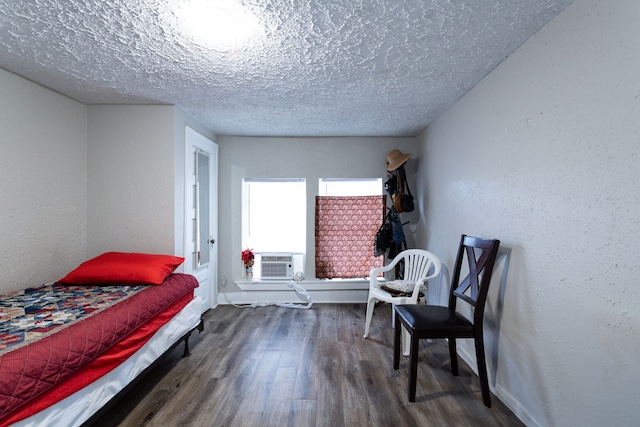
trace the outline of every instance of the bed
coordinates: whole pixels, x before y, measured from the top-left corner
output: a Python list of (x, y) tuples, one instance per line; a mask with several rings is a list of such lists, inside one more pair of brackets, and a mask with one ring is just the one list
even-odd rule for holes
[(193, 275), (173, 272), (184, 259), (166, 255), (119, 253), (111, 252), (87, 261), (57, 282), (10, 293), (0, 297), (0, 426), (80, 426), (100, 412), (167, 351), (184, 341), (184, 354), (189, 355), (188, 338), (194, 329), (202, 330), (201, 299), (193, 295), (198, 283)]

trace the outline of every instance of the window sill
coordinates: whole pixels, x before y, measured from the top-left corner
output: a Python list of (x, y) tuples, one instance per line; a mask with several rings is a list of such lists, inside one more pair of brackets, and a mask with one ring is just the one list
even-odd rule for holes
[[(344, 279), (322, 280), (305, 280), (296, 282), (305, 289), (309, 291), (347, 290), (360, 290), (369, 288), (369, 279)], [(286, 290), (290, 289), (288, 285), (290, 280), (256, 280), (248, 281), (237, 281), (233, 282), (243, 291), (271, 291)]]

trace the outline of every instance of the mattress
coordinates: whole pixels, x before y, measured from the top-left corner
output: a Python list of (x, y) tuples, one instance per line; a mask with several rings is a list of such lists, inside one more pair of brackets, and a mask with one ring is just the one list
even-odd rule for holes
[(114, 397), (155, 361), (184, 335), (198, 326), (201, 320), (201, 307), (202, 301), (200, 297), (196, 297), (181, 311), (172, 319), (158, 330), (149, 341), (119, 366), (70, 396), (28, 418), (15, 423), (11, 427), (65, 427), (80, 426)]
[[(172, 274), (160, 285), (116, 286), (85, 286), (51, 285), (24, 290), (21, 295), (9, 295), (9, 301), (3, 300), (2, 311), (3, 318), (2, 346), (0, 350), (0, 426), (41, 409), (44, 401), (47, 405), (67, 396), (97, 377), (106, 373), (120, 364), (151, 337), (156, 329), (161, 327), (192, 300), (197, 281), (192, 275)], [(104, 363), (98, 358), (109, 354), (113, 355)], [(17, 299), (27, 300), (22, 308), (16, 303)], [(92, 366), (89, 376), (83, 369)], [(126, 346), (117, 347), (121, 342), (127, 342)], [(158, 321), (164, 313), (165, 320)], [(7, 323), (11, 323), (12, 329), (7, 328)], [(13, 317), (10, 321), (6, 321), (7, 316)], [(15, 413), (23, 414), (16, 419)]]

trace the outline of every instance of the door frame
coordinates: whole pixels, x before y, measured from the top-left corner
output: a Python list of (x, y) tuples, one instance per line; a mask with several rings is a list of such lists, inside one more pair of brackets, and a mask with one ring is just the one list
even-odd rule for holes
[[(217, 215), (218, 209), (218, 146), (216, 142), (208, 138), (189, 126), (185, 126), (185, 160), (184, 235), (184, 254), (185, 260), (184, 267), (185, 273), (194, 275), (202, 286), (196, 290), (195, 294), (203, 297), (202, 312), (218, 305), (217, 281), (218, 271), (218, 219)], [(194, 188), (196, 180), (194, 173), (195, 151), (209, 153), (209, 181), (210, 195), (209, 223), (210, 237), (215, 242), (209, 245), (210, 253), (210, 261), (207, 266), (199, 269), (195, 267), (193, 240), (194, 198)]]

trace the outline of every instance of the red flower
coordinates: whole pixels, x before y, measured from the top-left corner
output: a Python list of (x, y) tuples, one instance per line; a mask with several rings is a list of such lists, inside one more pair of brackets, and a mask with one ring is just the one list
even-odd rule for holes
[(250, 263), (253, 264), (254, 256), (254, 252), (253, 254), (252, 249), (245, 249), (247, 250), (242, 251), (242, 260), (245, 265), (250, 264)]

